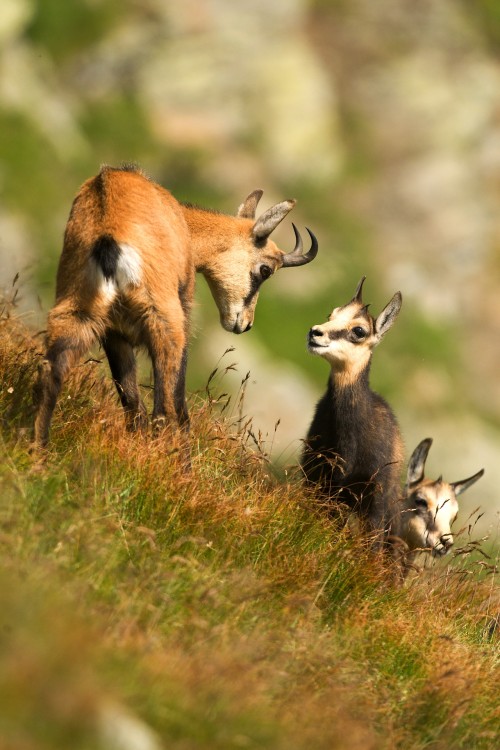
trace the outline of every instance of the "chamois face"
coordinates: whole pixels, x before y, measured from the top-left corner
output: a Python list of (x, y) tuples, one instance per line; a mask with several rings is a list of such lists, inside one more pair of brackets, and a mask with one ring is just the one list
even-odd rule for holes
[(328, 361), (334, 372), (344, 373), (349, 380), (355, 380), (358, 374), (367, 366), (374, 348), (393, 324), (400, 309), (402, 300), (400, 292), (396, 293), (388, 305), (376, 319), (371, 316), (361, 298), (362, 288), (365, 277), (363, 277), (352, 300), (344, 306), (334, 308), (326, 323), (313, 326), (308, 333), (308, 350), (313, 354), (319, 355)]
[(211, 264), (210, 275), (205, 275), (219, 312), (220, 322), (225, 330), (239, 334), (250, 330), (253, 324), (256, 306), (261, 286), (270, 277), (282, 266), (285, 253), (271, 240), (267, 240), (263, 247), (256, 247), (251, 234), (247, 231), (235, 240), (229, 250), (219, 255)]
[(402, 520), (406, 527), (405, 540), (411, 550), (420, 549), (430, 549), (433, 556), (443, 556), (449, 551), (454, 541), (451, 527), (458, 513), (458, 504), (453, 487), (440, 479), (434, 482), (428, 480), (421, 483), (410, 493), (406, 500), (403, 512), (406, 517)]
[(249, 331), (253, 324), (255, 310), (261, 285), (267, 279), (279, 268), (303, 265), (313, 260), (317, 253), (318, 243), (313, 234), (308, 230), (312, 243), (309, 251), (303, 255), (302, 239), (296, 227), (292, 223), (296, 241), (294, 249), (286, 254), (269, 236), (295, 205), (295, 200), (286, 200), (271, 207), (255, 220), (256, 207), (263, 193), (260, 189), (251, 193), (239, 207), (236, 218), (228, 222), (227, 217), (221, 226), (223, 234), (223, 252), (213, 253), (204, 270), (206, 278), (219, 311), (221, 325), (230, 332), (241, 333)]
[(334, 369), (359, 371), (366, 365), (371, 355), (371, 351), (375, 344), (373, 320), (361, 303), (351, 302), (345, 306), (335, 308), (330, 315), (326, 323), (312, 327), (308, 337), (308, 348), (311, 353), (316, 354), (327, 360)]
[(457, 497), (480, 478), (484, 474), (484, 469), (464, 480), (450, 483), (443, 481), (441, 477), (434, 481), (425, 479), (424, 474), (426, 460), (433, 440), (428, 438), (421, 441), (411, 456), (408, 467), (407, 480), (402, 506), (402, 536), (411, 551), (422, 549), (431, 550), (433, 556), (444, 556), (454, 543), (451, 527), (458, 513)]

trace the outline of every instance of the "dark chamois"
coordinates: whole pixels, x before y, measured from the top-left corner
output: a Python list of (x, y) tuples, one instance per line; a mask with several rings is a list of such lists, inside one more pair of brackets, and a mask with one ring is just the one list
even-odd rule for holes
[(370, 530), (388, 532), (390, 520), (394, 515), (400, 495), (400, 478), (403, 459), (403, 446), (399, 428), (395, 416), (385, 400), (369, 388), (369, 373), (373, 349), (392, 326), (401, 308), (402, 296), (398, 291), (376, 319), (371, 316), (362, 300), (363, 277), (358, 285), (353, 299), (345, 305), (334, 309), (326, 323), (311, 327), (308, 336), (308, 348), (311, 353), (321, 356), (330, 364), (331, 372), (326, 392), (318, 403), (305, 443), (301, 464), (307, 480), (317, 485), (318, 489), (327, 502), (344, 504), (357, 511)]

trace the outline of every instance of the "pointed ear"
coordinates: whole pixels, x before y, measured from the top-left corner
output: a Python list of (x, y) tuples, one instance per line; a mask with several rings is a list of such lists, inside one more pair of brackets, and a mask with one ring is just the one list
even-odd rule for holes
[(263, 194), (263, 190), (258, 189), (250, 193), (244, 201), (240, 205), (237, 212), (236, 217), (243, 218), (254, 219), (256, 211), (257, 206)]
[(400, 311), (402, 303), (402, 296), (400, 292), (397, 292), (388, 304), (378, 316), (375, 322), (375, 332), (380, 340), (392, 326), (396, 319), (396, 318)]
[(432, 442), (432, 438), (429, 438), (422, 440), (413, 452), (408, 465), (407, 476), (407, 485), (410, 486), (419, 482), (424, 478), (425, 464)]
[(258, 218), (254, 225), (252, 232), (255, 239), (263, 240), (267, 238), (276, 227), (283, 220), (296, 204), (296, 200), (285, 200), (268, 209)]
[(466, 479), (456, 482), (450, 483), (450, 484), (454, 491), (456, 496), (460, 495), (462, 493), (484, 475), (484, 469), (482, 469), (474, 475)]

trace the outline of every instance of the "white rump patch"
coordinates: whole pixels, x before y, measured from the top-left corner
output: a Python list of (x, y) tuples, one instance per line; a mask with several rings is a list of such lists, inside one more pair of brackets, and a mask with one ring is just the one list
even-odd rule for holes
[(121, 251), (117, 266), (117, 284), (120, 290), (125, 290), (129, 285), (136, 287), (140, 285), (142, 278), (141, 260), (138, 251), (133, 247), (125, 243), (118, 243)]
[(87, 268), (88, 278), (90, 285), (94, 289), (108, 301), (111, 303), (119, 291), (125, 292), (129, 286), (136, 287), (140, 285), (142, 279), (141, 266), (141, 260), (138, 251), (131, 246), (125, 243), (119, 243), (120, 255), (117, 262), (116, 277), (106, 279), (99, 264), (92, 259)]
[(118, 291), (115, 283), (113, 279), (106, 279), (103, 274), (101, 268), (92, 258), (87, 267), (87, 278), (91, 288), (110, 302), (114, 299)]

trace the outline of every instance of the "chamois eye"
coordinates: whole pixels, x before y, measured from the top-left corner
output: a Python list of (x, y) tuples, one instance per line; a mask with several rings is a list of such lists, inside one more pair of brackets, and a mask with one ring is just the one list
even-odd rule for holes
[(264, 280), (268, 278), (272, 275), (272, 269), (268, 266), (263, 264), (260, 268), (260, 275), (263, 281)]
[(366, 332), (362, 327), (358, 326), (357, 326), (352, 329), (352, 331), (358, 339), (364, 338), (366, 336)]
[(415, 504), (416, 508), (424, 509), (428, 509), (428, 504), (427, 500), (423, 497), (418, 495), (415, 499)]

